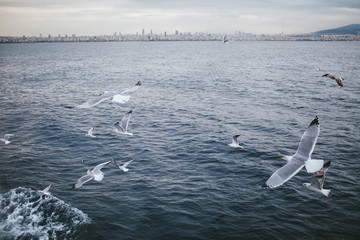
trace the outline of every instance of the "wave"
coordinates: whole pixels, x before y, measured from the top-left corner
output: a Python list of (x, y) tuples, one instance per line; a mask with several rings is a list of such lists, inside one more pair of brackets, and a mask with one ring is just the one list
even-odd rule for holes
[(80, 210), (71, 206), (71, 205), (56, 197), (51, 195), (44, 195), (39, 191), (21, 187), (10, 190), (9, 192), (0, 195), (0, 239), (69, 239), (76, 238), (82, 231), (85, 226), (91, 222), (90, 218)]

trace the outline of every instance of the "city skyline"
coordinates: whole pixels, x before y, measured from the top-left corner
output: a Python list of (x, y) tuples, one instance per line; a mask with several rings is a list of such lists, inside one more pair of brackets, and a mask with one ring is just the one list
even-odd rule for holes
[(281, 0), (255, 1), (251, 2), (240, 0), (228, 0), (225, 5), (222, 1), (202, 0), (176, 2), (161, 0), (150, 1), (142, 0), (106, 0), (101, 2), (93, 0), (80, 0), (76, 1), (66, 0), (10, 0), (0, 0), (0, 36), (27, 36), (70, 35), (75, 34), (80, 36), (107, 35), (115, 32), (125, 34), (142, 34), (142, 29), (148, 32), (174, 34), (175, 31), (196, 33), (196, 32), (232, 34), (237, 31), (258, 34), (275, 34), (279, 33), (290, 34), (309, 33), (324, 29), (333, 28), (360, 22), (360, 2), (356, 0), (344, 1), (337, 0), (333, 1), (321, 1), (305, 0), (297, 3)]

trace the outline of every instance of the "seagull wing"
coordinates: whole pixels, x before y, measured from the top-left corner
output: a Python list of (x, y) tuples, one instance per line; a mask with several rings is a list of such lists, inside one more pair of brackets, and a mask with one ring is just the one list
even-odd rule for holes
[(94, 176), (88, 173), (87, 174), (83, 176), (73, 185), (72, 189), (75, 189), (80, 187), (85, 183), (93, 179), (94, 177)]
[(330, 167), (331, 161), (327, 161), (329, 162), (326, 162), (320, 170), (314, 173), (314, 177), (318, 180), (320, 188), (318, 189), (322, 189), (324, 184), (325, 178), (325, 174), (329, 167)]
[(132, 111), (129, 111), (122, 119), (120, 123), (120, 125), (121, 129), (125, 132), (127, 132), (127, 130), (130, 118), (131, 118)]
[(313, 121), (312, 121), (307, 129), (304, 133), (301, 139), (297, 150), (293, 158), (301, 159), (305, 161), (306, 161), (310, 158), (313, 151), (315, 147), (320, 130), (318, 119), (318, 117), (315, 117)]
[(93, 133), (94, 127), (93, 127), (88, 131), (88, 135), (92, 135)]
[(320, 182), (322, 177), (317, 177), (313, 176), (310, 180), (310, 183), (311, 187), (315, 188), (316, 189), (321, 190), (322, 188), (321, 182)]
[(123, 131), (123, 130), (120, 126), (120, 122), (118, 122), (114, 124), (115, 128), (119, 131)]
[(139, 86), (133, 86), (133, 87), (126, 89), (125, 90), (121, 92), (121, 95), (134, 93), (135, 92), (138, 90)]
[(122, 167), (125, 168), (134, 160), (131, 160), (125, 163), (124, 164)]
[(335, 79), (338, 85), (342, 87), (343, 87), (342, 78), (340, 77), (336, 77)]
[(109, 161), (99, 164), (96, 166), (95, 167), (91, 172), (94, 176), (95, 175), (99, 174), (100, 170), (105, 166), (112, 162), (113, 161)]
[(232, 141), (234, 144), (238, 144), (238, 140), (236, 139), (241, 135), (235, 135), (232, 137)]
[(304, 163), (301, 162), (294, 159), (290, 161), (282, 167), (275, 171), (262, 187), (264, 187), (275, 188), (280, 186), (297, 174), (304, 166)]
[(52, 185), (50, 183), (50, 185), (41, 191), (39, 192), (43, 192), (42, 193), (47, 195), (48, 193), (49, 195), (49, 190)]
[(135, 86), (128, 88), (124, 90), (119, 94), (123, 94), (121, 95), (125, 94), (129, 94), (133, 93), (138, 90), (142, 83), (140, 82), (142, 81), (138, 81)]
[(98, 105), (98, 104), (111, 98), (112, 98), (115, 93), (113, 92), (107, 92), (90, 100), (82, 104), (76, 106), (75, 108), (81, 109), (84, 108), (89, 108)]
[(8, 141), (9, 137), (14, 136), (14, 134), (5, 134), (4, 136), (4, 140), (7, 141)]

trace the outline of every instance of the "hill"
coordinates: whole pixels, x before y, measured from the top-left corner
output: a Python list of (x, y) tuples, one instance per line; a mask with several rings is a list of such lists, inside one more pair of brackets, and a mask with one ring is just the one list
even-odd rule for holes
[(341, 35), (346, 34), (352, 34), (357, 35), (355, 34), (360, 34), (360, 24), (350, 24), (352, 25), (347, 25), (342, 27), (331, 29), (323, 30), (315, 32), (315, 34), (337, 34)]

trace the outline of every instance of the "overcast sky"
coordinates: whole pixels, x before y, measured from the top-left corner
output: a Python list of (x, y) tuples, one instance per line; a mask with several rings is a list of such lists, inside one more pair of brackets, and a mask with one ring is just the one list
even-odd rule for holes
[(43, 36), (64, 34), (89, 35), (109, 35), (115, 33), (141, 33), (143, 28), (147, 34), (152, 29), (153, 33), (162, 34), (165, 30), (168, 34), (172, 34), (177, 30), (181, 32), (203, 32), (232, 34), (236, 31), (271, 34), (284, 32), (284, 34), (297, 33), (306, 33), (355, 23), (360, 24), (360, 0), (253, 0), (249, 1), (241, 0), (179, 0), (175, 1), (165, 0), (0, 0), (0, 36), (39, 36), (40, 32)]

